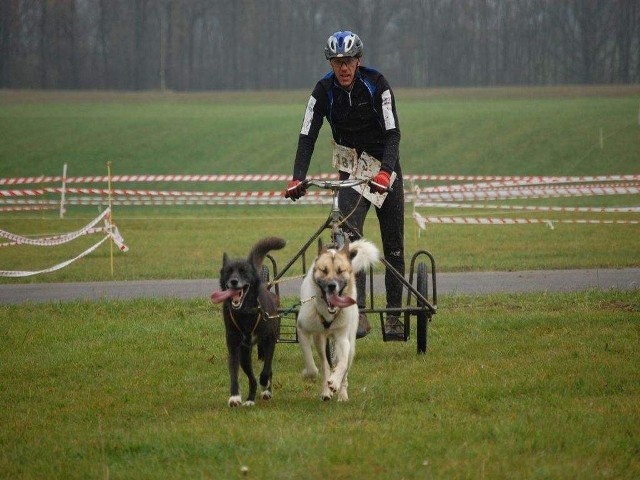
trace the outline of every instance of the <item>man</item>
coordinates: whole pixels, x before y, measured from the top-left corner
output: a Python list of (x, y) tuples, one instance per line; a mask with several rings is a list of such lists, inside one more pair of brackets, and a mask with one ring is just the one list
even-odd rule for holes
[[(308, 103), (299, 138), (292, 179), (288, 184), (285, 195), (294, 201), (305, 194), (305, 179), (319, 132), (325, 117), (331, 127), (334, 140), (337, 145), (355, 149), (358, 156), (366, 153), (379, 161), (380, 168), (371, 181), (371, 192), (388, 193), (381, 207), (375, 207), (379, 223), (385, 259), (403, 276), (405, 272), (404, 253), (404, 193), (399, 157), (400, 131), (393, 93), (387, 81), (381, 73), (361, 65), (363, 43), (355, 33), (348, 31), (339, 31), (330, 36), (325, 47), (325, 57), (330, 63), (332, 70), (316, 84)], [(347, 188), (339, 191), (339, 207), (344, 216), (349, 215), (348, 222), (358, 232), (348, 231), (349, 237), (354, 240), (363, 234), (363, 227), (371, 202), (353, 189)], [(387, 308), (401, 308), (403, 287), (401, 282), (387, 269), (385, 277)], [(403, 325), (395, 315), (388, 315), (385, 325), (385, 335), (388, 340), (403, 340)], [(357, 278), (357, 302), (362, 310), (365, 306), (366, 274), (362, 273)], [(357, 338), (363, 337), (371, 330), (366, 315), (360, 314)], [(396, 176), (392, 189), (388, 191), (394, 171)], [(344, 179), (350, 176), (341, 170), (339, 178)]]

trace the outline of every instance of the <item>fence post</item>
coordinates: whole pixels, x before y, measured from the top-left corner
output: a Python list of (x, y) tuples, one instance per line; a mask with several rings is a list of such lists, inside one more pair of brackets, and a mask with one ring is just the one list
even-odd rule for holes
[(62, 219), (66, 210), (65, 207), (66, 182), (67, 176), (67, 164), (66, 162), (63, 166), (62, 182), (61, 193), (60, 205), (59, 218)]
[[(111, 172), (111, 161), (107, 161), (108, 177), (108, 197), (109, 219), (109, 225), (112, 229), (113, 221), (112, 201)], [(110, 241), (110, 262), (111, 276), (114, 277), (114, 270), (113, 247), (113, 241)]]

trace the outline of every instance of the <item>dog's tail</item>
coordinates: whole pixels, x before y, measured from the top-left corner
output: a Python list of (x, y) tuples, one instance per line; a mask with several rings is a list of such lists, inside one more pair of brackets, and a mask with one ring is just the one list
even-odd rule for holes
[(254, 265), (256, 269), (260, 269), (261, 266), (265, 257), (269, 251), (282, 249), (286, 244), (286, 240), (278, 237), (267, 237), (258, 241), (254, 246), (249, 254), (248, 260)]
[(351, 258), (352, 266), (354, 273), (366, 270), (379, 261), (380, 255), (378, 248), (371, 242), (365, 239), (361, 239), (350, 243), (349, 248)]

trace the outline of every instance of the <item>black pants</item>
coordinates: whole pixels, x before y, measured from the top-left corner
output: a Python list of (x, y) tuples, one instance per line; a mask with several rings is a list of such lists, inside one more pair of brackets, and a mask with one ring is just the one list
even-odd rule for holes
[[(404, 192), (401, 172), (398, 168), (396, 179), (381, 208), (374, 207), (378, 218), (381, 236), (384, 257), (404, 278), (405, 272), (404, 247)], [(339, 207), (344, 217), (348, 216), (347, 223), (358, 233), (356, 234), (347, 227), (345, 229), (351, 241), (364, 236), (363, 228), (366, 216), (372, 204), (351, 187), (339, 190)], [(385, 281), (387, 308), (400, 308), (402, 301), (403, 285), (387, 267), (385, 274)], [(366, 272), (357, 273), (357, 302), (360, 308), (365, 308), (366, 292)], [(348, 178), (348, 174), (341, 172), (341, 178)]]

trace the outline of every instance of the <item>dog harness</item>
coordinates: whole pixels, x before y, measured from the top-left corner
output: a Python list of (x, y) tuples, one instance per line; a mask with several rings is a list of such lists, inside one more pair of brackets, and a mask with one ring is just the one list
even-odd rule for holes
[[(258, 300), (259, 307), (253, 310), (258, 313), (255, 323), (251, 331), (251, 335), (253, 335), (263, 317), (268, 320), (278, 319), (281, 316), (277, 315), (271, 315), (267, 314), (262, 306)], [(234, 316), (232, 308), (230, 304), (228, 308), (230, 317), (234, 325), (239, 332), (244, 333), (240, 327)], [(250, 309), (249, 313), (253, 312)]]
[[(323, 316), (319, 315), (321, 319), (321, 322), (325, 329), (329, 329), (333, 321), (327, 321)], [(334, 314), (332, 314), (334, 318), (338, 315), (341, 309), (338, 306), (336, 313)]]
[[(229, 311), (230, 317), (234, 325), (238, 331), (244, 334), (244, 333), (237, 322), (233, 313), (233, 309), (229, 305)], [(263, 311), (261, 307), (258, 309), (258, 314), (256, 320), (256, 321), (251, 331), (251, 335), (253, 335), (259, 323), (262, 319), (262, 315)]]

